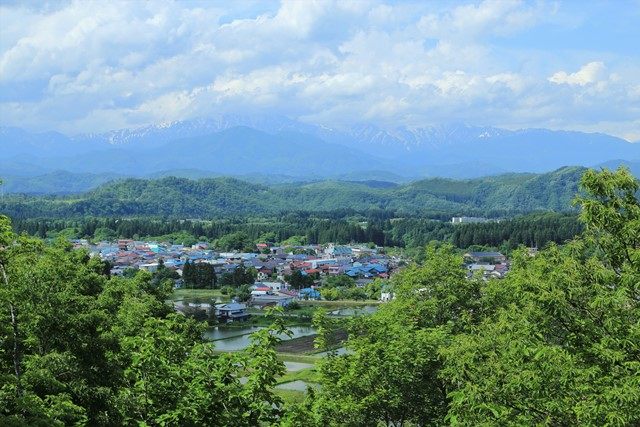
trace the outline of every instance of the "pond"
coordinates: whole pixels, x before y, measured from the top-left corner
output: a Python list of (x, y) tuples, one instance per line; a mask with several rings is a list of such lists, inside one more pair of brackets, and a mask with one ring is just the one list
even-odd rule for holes
[(288, 372), (294, 372), (301, 371), (301, 370), (313, 368), (315, 366), (314, 364), (297, 362), (285, 361), (284, 362), (285, 368), (286, 368)]
[[(232, 328), (217, 327), (209, 328), (204, 335), (208, 340), (215, 340), (213, 343), (216, 350), (221, 351), (236, 351), (241, 350), (249, 346), (251, 333), (264, 328), (263, 327), (248, 326), (244, 327)], [(288, 329), (293, 333), (292, 337), (283, 334), (279, 337), (284, 340), (305, 336), (314, 335), (316, 332), (314, 328), (310, 326), (293, 326)]]
[(306, 383), (305, 381), (299, 380), (289, 382), (285, 383), (276, 385), (275, 388), (278, 389), (298, 391), (304, 392), (306, 391), (308, 386), (317, 386), (318, 385)]
[(207, 340), (216, 340), (239, 336), (247, 334), (263, 329), (263, 327), (255, 326), (249, 326), (237, 328), (233, 327), (223, 327), (217, 326), (212, 328), (208, 328), (204, 335)]
[(340, 348), (334, 350), (315, 353), (314, 356), (318, 356), (323, 357), (331, 353), (334, 353), (338, 355), (342, 355), (351, 352), (344, 347), (340, 347)]

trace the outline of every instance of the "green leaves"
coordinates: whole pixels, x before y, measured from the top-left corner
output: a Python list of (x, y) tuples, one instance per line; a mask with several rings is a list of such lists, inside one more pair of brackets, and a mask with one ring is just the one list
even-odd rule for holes
[(38, 425), (173, 425), (250, 426), (274, 422), (281, 414), (282, 401), (271, 392), (277, 377), (284, 372), (284, 365), (276, 357), (275, 348), (285, 330), (280, 322), (258, 333), (246, 353), (218, 354), (202, 338), (204, 325), (177, 314), (165, 302), (166, 295), (161, 288), (163, 273), (155, 276), (142, 272), (129, 279), (105, 277), (103, 264), (83, 251), (72, 250), (64, 240), (47, 247), (40, 240), (14, 236), (7, 218), (0, 216), (0, 265), (8, 280), (0, 282), (0, 425)]
[(485, 282), (466, 279), (460, 266), (462, 261), (450, 247), (432, 244), (424, 250), (422, 266), (410, 266), (392, 278), (395, 300), (382, 306), (376, 314), (366, 318), (359, 318), (349, 326), (348, 354), (328, 358), (320, 366), (322, 387), (311, 404), (319, 425), (370, 425), (408, 422), (419, 425), (579, 425), (608, 426), (636, 425), (640, 423), (640, 245), (640, 211), (636, 197), (639, 185), (626, 170), (588, 172), (583, 179), (584, 194), (579, 199), (586, 231), (583, 236), (563, 246), (552, 245), (531, 257), (525, 250), (513, 253), (512, 270), (505, 279)]
[[(633, 257), (637, 251), (640, 232), (635, 225), (640, 215), (635, 194), (638, 185), (625, 170), (587, 173), (582, 182), (588, 194), (578, 199), (583, 206), (582, 217), (587, 229), (584, 237), (561, 247), (553, 246), (531, 258), (523, 253), (516, 256), (512, 270), (505, 280), (487, 283), (482, 304), (485, 317), (481, 323), (456, 336), (449, 347), (442, 350), (445, 361), (444, 374), (457, 385), (449, 415), (463, 423), (503, 422), (506, 410), (508, 423), (517, 424), (631, 425), (640, 422), (640, 392), (630, 386), (639, 384), (638, 358), (640, 342), (637, 338), (640, 313), (637, 289), (640, 282), (640, 269)], [(501, 408), (497, 414), (490, 409)]]

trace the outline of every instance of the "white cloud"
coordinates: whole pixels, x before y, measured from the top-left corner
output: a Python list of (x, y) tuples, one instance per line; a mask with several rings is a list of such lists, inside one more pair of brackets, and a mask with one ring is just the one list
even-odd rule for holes
[(605, 77), (605, 66), (603, 62), (590, 62), (581, 67), (577, 72), (568, 74), (564, 71), (560, 71), (553, 74), (548, 80), (553, 83), (558, 84), (563, 84), (584, 86), (588, 84), (596, 83), (603, 80)]
[[(0, 13), (0, 123), (34, 128), (73, 131), (99, 131), (160, 121), (185, 119), (221, 112), (265, 111), (284, 114), (329, 125), (371, 121), (391, 125), (424, 125), (441, 121), (463, 121), (486, 125), (591, 127), (620, 120), (620, 134), (634, 134), (639, 107), (640, 59), (611, 53), (548, 51), (529, 46), (536, 35), (557, 20), (558, 5), (541, 0), (534, 3), (508, 0), (457, 3), (361, 1), (284, 1), (273, 6), (260, 2), (254, 12), (249, 3), (229, 3), (230, 11), (209, 3), (153, 2), (72, 2), (49, 10), (2, 6)], [(602, 58), (602, 62), (587, 62), (593, 57)]]

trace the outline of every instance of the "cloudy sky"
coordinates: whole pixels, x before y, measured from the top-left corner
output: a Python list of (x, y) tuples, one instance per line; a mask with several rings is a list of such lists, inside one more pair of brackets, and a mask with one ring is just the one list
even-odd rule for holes
[(640, 138), (640, 0), (554, 2), (550, 1), (397, 1), (206, 1), (130, 1), (121, 3), (104, 1), (62, 2), (1, 1), (0, 12), (0, 123), (35, 130), (58, 130), (66, 133), (93, 132), (228, 113), (256, 114), (273, 113), (333, 127), (370, 122), (384, 127), (429, 125), (456, 122), (512, 128), (537, 127), (605, 132), (633, 140)]

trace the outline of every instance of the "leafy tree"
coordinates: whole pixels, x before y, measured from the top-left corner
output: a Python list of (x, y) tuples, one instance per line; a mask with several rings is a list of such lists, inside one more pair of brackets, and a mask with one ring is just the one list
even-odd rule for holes
[(380, 298), (382, 289), (386, 282), (380, 279), (375, 279), (374, 281), (369, 283), (365, 286), (364, 290), (366, 294), (366, 298), (370, 300), (376, 300)]
[(116, 239), (118, 237), (116, 232), (113, 230), (109, 228), (105, 227), (100, 227), (95, 230), (93, 234), (93, 239), (96, 241), (112, 241)]
[(245, 302), (250, 300), (251, 298), (251, 290), (249, 286), (247, 285), (243, 285), (235, 289), (234, 295), (234, 299), (235, 299), (241, 302)]
[(221, 237), (216, 241), (215, 245), (219, 248), (225, 250), (233, 250), (246, 251), (250, 252), (254, 249), (253, 242), (245, 232), (234, 232)]
[(332, 288), (336, 287), (343, 288), (351, 288), (355, 286), (355, 280), (347, 275), (336, 275), (327, 277), (323, 284), (323, 287), (327, 287)]
[(340, 299), (340, 291), (336, 288), (322, 288), (320, 291), (321, 296), (326, 300), (330, 301), (334, 301)]
[(427, 248), (428, 257), (423, 266), (409, 268), (393, 277), (398, 294), (396, 300), (383, 306), (374, 315), (358, 317), (348, 324), (349, 336), (346, 346), (350, 353), (329, 357), (320, 364), (321, 388), (315, 395), (312, 404), (315, 423), (319, 425), (376, 425), (381, 422), (391, 425), (413, 424), (418, 425), (437, 425), (443, 421), (448, 407), (447, 384), (438, 374), (442, 366), (438, 351), (452, 333), (470, 322), (476, 310), (480, 283), (466, 279), (460, 266), (462, 259), (456, 255), (451, 246), (432, 246)]
[(294, 235), (285, 240), (284, 240), (280, 243), (284, 246), (301, 246), (305, 244), (306, 244), (306, 240), (307, 240), (305, 236)]
[(188, 261), (184, 264), (182, 277), (186, 285), (190, 287), (202, 289), (203, 288), (215, 288), (218, 282), (214, 266), (208, 263), (195, 263)]
[(581, 181), (586, 194), (576, 199), (582, 208), (581, 216), (587, 230), (584, 235), (563, 247), (552, 246), (532, 257), (522, 251), (515, 254), (513, 271), (502, 282), (489, 282), (483, 298), (484, 318), (479, 324), (456, 336), (451, 345), (441, 351), (446, 361), (443, 374), (455, 387), (450, 394), (452, 401), (448, 417), (449, 421), (465, 424), (630, 425), (640, 424), (640, 255), (640, 206), (636, 197), (638, 183), (627, 170), (587, 172)]
[(255, 243), (273, 243), (277, 241), (277, 236), (275, 232), (274, 231), (270, 231), (268, 232), (262, 233), (255, 241)]
[(300, 270), (294, 270), (291, 275), (286, 275), (285, 280), (289, 285), (298, 290), (312, 286), (314, 283), (314, 279), (311, 275), (307, 275), (303, 274)]
[(274, 423), (282, 414), (282, 400), (271, 392), (278, 376), (284, 374), (284, 364), (277, 359), (274, 348), (284, 331), (280, 321), (256, 335), (247, 351), (231, 354), (215, 354), (210, 344), (203, 341), (201, 324), (177, 314), (164, 302), (167, 294), (156, 284), (164, 273), (162, 267), (156, 276), (141, 270), (133, 278), (107, 277), (103, 262), (61, 240), (48, 247), (40, 240), (14, 235), (8, 218), (0, 215), (0, 425), (173, 425), (250, 426)]
[(159, 288), (163, 288), (163, 290), (167, 295), (173, 287), (175, 280), (180, 278), (179, 274), (174, 270), (165, 266), (164, 262), (161, 258), (158, 263), (158, 267), (156, 271), (152, 274), (151, 284)]

